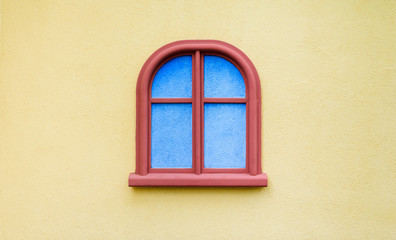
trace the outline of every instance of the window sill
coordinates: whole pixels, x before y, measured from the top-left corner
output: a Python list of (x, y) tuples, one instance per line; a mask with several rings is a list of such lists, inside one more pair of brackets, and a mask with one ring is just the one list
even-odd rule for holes
[(147, 186), (145, 187), (152, 186), (227, 186), (250, 187), (267, 187), (267, 175), (264, 173), (259, 174), (254, 176), (246, 173), (209, 173), (197, 175), (198, 174), (184, 173), (150, 173), (143, 176), (135, 173), (131, 173), (129, 177), (129, 187)]

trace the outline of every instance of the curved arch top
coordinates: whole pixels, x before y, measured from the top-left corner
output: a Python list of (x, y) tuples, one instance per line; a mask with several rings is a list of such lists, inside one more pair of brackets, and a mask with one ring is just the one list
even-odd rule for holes
[(182, 40), (180, 41), (172, 42), (160, 48), (149, 57), (141, 69), (138, 79), (137, 86), (138, 100), (143, 101), (147, 100), (149, 96), (149, 89), (152, 78), (159, 66), (168, 59), (180, 54), (193, 53), (197, 51), (204, 53), (209, 53), (222, 55), (233, 61), (237, 66), (245, 77), (247, 92), (249, 98), (260, 99), (260, 83), (257, 71), (250, 59), (240, 50), (231, 44), (222, 41), (214, 40)]

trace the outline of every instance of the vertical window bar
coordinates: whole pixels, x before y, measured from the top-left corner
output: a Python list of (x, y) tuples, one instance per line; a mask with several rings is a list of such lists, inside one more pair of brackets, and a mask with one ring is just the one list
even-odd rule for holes
[(201, 135), (201, 104), (202, 100), (201, 93), (201, 59), (200, 52), (196, 51), (194, 56), (193, 67), (193, 113), (194, 114), (193, 119), (193, 165), (195, 169), (196, 174), (202, 174), (202, 157), (201, 152), (202, 154)]

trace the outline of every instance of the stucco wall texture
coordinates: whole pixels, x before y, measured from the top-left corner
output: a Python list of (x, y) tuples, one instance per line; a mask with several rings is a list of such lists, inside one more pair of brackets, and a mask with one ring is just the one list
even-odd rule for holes
[[(257, 1), (217, 1), (41, 0), (1, 0), (0, 134), (0, 240), (35, 239), (239, 239), (396, 239), (396, 2), (391, 0)], [(263, 188), (128, 188), (128, 176), (135, 168), (135, 93), (138, 74), (145, 60), (158, 48), (170, 42), (184, 39), (217, 39), (233, 44), (248, 55), (257, 68), (262, 83), (262, 153), (263, 171), (269, 175), (269, 187)]]

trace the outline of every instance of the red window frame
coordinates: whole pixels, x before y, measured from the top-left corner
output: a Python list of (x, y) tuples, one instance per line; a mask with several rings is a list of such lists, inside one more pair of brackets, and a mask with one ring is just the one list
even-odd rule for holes
[[(184, 40), (168, 44), (160, 48), (150, 56), (143, 66), (138, 77), (136, 101), (136, 172), (129, 175), (129, 186), (133, 187), (138, 186), (267, 186), (267, 175), (261, 171), (261, 98), (259, 77), (253, 64), (245, 54), (237, 48), (225, 42), (214, 40)], [(225, 168), (203, 168), (203, 153), (204, 103), (246, 103), (246, 168), (229, 169)], [(193, 159), (192, 168), (185, 169), (173, 168), (151, 168), (150, 159), (151, 129), (151, 103), (192, 103), (193, 113), (192, 119), (193, 141), (192, 149)], [(245, 98), (203, 98), (203, 55), (213, 55), (225, 58), (236, 66), (244, 78), (246, 91)], [(192, 55), (192, 98), (151, 98), (151, 84), (156, 73), (161, 66), (169, 60), (181, 55)]]

